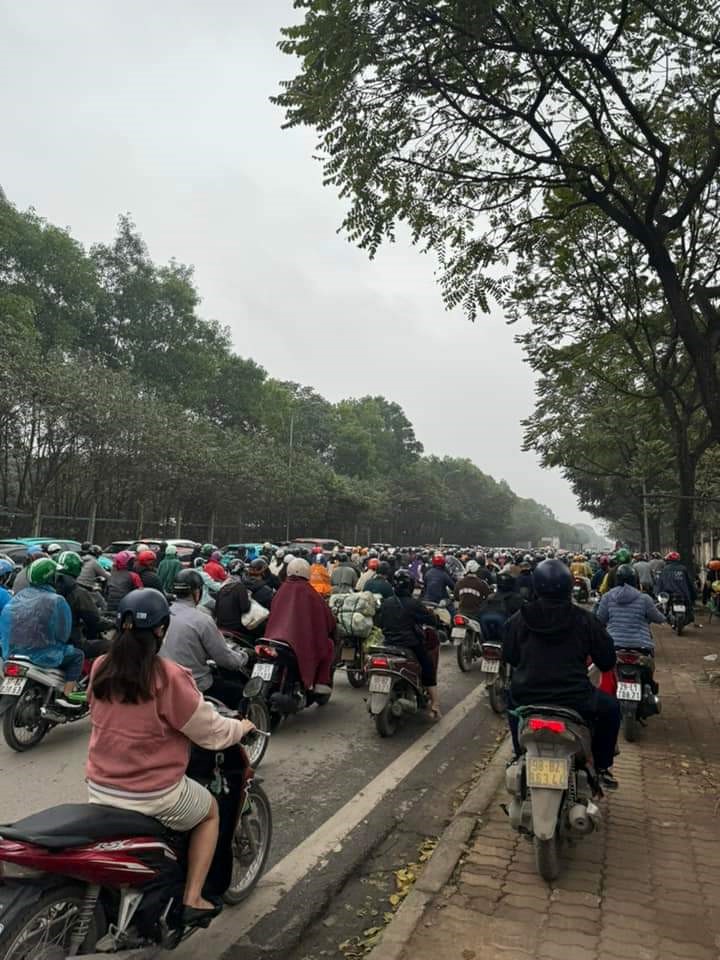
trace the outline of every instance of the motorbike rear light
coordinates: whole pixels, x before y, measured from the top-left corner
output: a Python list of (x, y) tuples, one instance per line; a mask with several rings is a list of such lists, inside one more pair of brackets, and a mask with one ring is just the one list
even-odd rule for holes
[(8, 677), (21, 677), (25, 675), (27, 671), (27, 668), (15, 663), (7, 663), (4, 668), (4, 675)]
[(629, 664), (637, 664), (640, 659), (640, 654), (636, 653), (627, 653), (623, 652), (617, 654), (617, 658), (620, 663)]
[(466, 621), (464, 617), (460, 615), (456, 615), (454, 618), (454, 623), (455, 625), (460, 627), (465, 626)]
[(564, 721), (539, 718), (535, 717), (530, 719), (528, 723), (528, 727), (530, 731), (535, 732), (546, 730), (556, 733), (562, 733), (566, 731), (566, 725)]
[(389, 669), (389, 662), (387, 658), (381, 657), (373, 657), (370, 661), (370, 669)]
[(482, 645), (482, 654), (485, 659), (500, 659), (501, 655), (501, 651), (498, 647), (494, 646), (490, 646)]
[(265, 645), (257, 645), (255, 648), (255, 652), (257, 656), (261, 657), (278, 658), (278, 653), (276, 649), (272, 647)]

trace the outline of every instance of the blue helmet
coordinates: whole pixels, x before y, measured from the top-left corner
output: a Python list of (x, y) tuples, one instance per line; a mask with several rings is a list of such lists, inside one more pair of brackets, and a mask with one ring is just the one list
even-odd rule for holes
[(0, 558), (0, 585), (4, 585), (12, 574), (15, 568), (14, 564), (5, 558)]

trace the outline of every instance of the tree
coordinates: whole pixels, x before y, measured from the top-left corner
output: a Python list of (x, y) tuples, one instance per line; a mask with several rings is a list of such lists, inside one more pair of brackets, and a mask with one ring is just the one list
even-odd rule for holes
[[(296, 0), (305, 22), (285, 29), (281, 50), (300, 59), (300, 71), (274, 100), (285, 108), (287, 125), (309, 125), (317, 128), (325, 178), (351, 204), (343, 225), (350, 237), (371, 254), (405, 222), (414, 240), (438, 254), (447, 305), (463, 304), (471, 316), (506, 289), (497, 276), (497, 265), (519, 255), (532, 256), (536, 223), (560, 222), (578, 210), (596, 210), (618, 238), (635, 242), (662, 293), (669, 336), (683, 342), (715, 440), (720, 439), (720, 376), (716, 359), (720, 337), (720, 263), (715, 255), (720, 193), (720, 137), (717, 126), (717, 60), (720, 49), (715, 10), (694, 0), (684, 3), (650, 0), (580, 0), (567, 6), (544, 0)], [(697, 238), (698, 258), (680, 268), (691, 237)]]

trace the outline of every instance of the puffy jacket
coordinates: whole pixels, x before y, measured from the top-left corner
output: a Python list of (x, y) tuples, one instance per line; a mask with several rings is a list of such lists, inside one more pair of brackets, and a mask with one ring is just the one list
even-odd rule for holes
[(61, 664), (68, 650), (75, 650), (68, 643), (72, 626), (72, 615), (68, 603), (49, 586), (31, 586), (22, 590), (4, 607), (0, 616), (0, 644), (4, 660), (13, 655), (26, 655), (38, 666), (57, 667)]
[(689, 605), (695, 604), (696, 594), (694, 585), (685, 566), (677, 561), (671, 561), (665, 565), (659, 576), (656, 587), (656, 593), (666, 592), (671, 595), (676, 594), (681, 594)]
[(612, 589), (602, 597), (596, 616), (605, 625), (616, 647), (633, 647), (638, 645), (654, 649), (654, 642), (650, 628), (650, 622), (665, 623), (665, 618), (649, 596), (629, 585), (623, 585)]
[(448, 589), (453, 595), (456, 583), (444, 568), (436, 567), (432, 567), (427, 570), (424, 580), (424, 595), (425, 599), (431, 602), (438, 603), (448, 598)]

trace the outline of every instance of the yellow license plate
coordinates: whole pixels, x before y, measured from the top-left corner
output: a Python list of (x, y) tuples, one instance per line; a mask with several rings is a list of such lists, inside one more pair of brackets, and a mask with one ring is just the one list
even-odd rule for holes
[(529, 788), (544, 788), (564, 790), (568, 784), (568, 761), (564, 758), (552, 758), (528, 757), (526, 762), (527, 780)]

